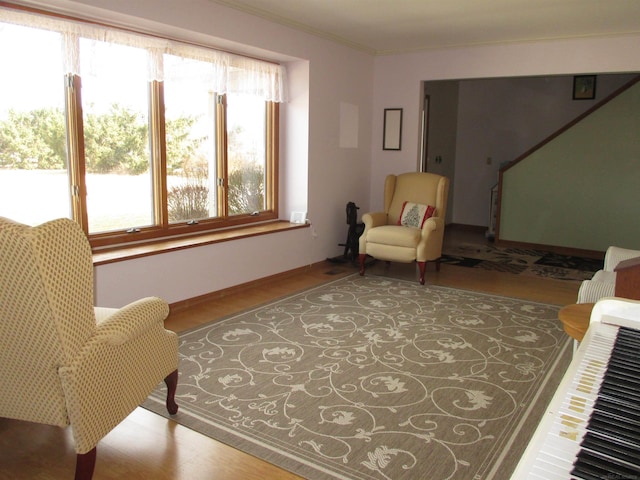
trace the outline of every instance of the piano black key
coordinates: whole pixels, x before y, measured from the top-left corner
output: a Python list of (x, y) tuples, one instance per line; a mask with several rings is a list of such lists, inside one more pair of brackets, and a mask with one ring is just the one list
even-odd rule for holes
[(613, 457), (632, 465), (636, 466), (640, 465), (640, 451), (636, 446), (607, 437), (595, 432), (588, 431), (584, 437), (581, 446), (585, 449), (598, 452), (608, 457)]
[(590, 431), (623, 443), (631, 445), (640, 450), (640, 436), (637, 429), (629, 426), (623, 421), (611, 417), (602, 419), (595, 411), (587, 427), (587, 431)]
[(571, 478), (574, 479), (575, 478), (583, 480), (602, 480), (606, 477), (603, 476), (607, 474), (607, 470), (599, 466), (593, 465), (583, 458), (577, 458), (573, 468), (571, 472)]
[(632, 410), (636, 410), (638, 408), (639, 402), (634, 398), (623, 394), (614, 389), (607, 387), (602, 387), (602, 385), (596, 398), (611, 402), (615, 404), (619, 404), (628, 408)]
[(616, 371), (620, 373), (628, 376), (632, 379), (638, 380), (638, 373), (637, 366), (623, 360), (618, 357), (612, 358), (608, 365), (607, 372), (611, 370)]
[(628, 357), (633, 362), (635, 357), (632, 355), (640, 349), (640, 344), (634, 342), (630, 342), (618, 339), (618, 341), (612, 350), (616, 352), (616, 355), (623, 355)]
[(627, 327), (620, 327), (619, 330), (618, 337), (631, 340), (635, 340), (639, 342), (640, 342), (640, 330)]
[(630, 388), (624, 384), (619, 382), (605, 381), (603, 379), (599, 392), (605, 393), (610, 392), (614, 396), (620, 396), (623, 400), (632, 401), (634, 400), (639, 401), (640, 399), (640, 391), (637, 391), (632, 388)]
[(615, 351), (615, 355), (620, 356), (633, 364), (638, 362), (638, 359), (636, 355), (637, 348), (640, 348), (635, 346), (622, 344), (619, 344), (612, 348), (612, 352)]
[(608, 367), (607, 374), (604, 376), (603, 381), (605, 384), (609, 382), (637, 389), (639, 388), (640, 383), (637, 378), (634, 378), (631, 373), (618, 367), (614, 365), (609, 365)]
[(629, 392), (619, 386), (612, 385), (602, 386), (598, 393), (598, 396), (604, 396), (613, 400), (624, 404), (625, 403), (632, 405), (638, 403), (638, 398), (634, 396), (629, 394)]
[(617, 336), (617, 341), (618, 339), (619, 344), (623, 344), (627, 345), (634, 346), (640, 345), (640, 339), (631, 331), (627, 331), (623, 329), (619, 329)]
[(602, 402), (597, 401), (593, 407), (592, 415), (597, 414), (602, 415), (603, 418), (611, 418), (618, 419), (639, 430), (640, 430), (640, 417), (635, 412), (631, 412), (623, 407), (625, 406), (619, 404), (614, 406), (604, 405), (603, 407)]
[[(640, 468), (627, 465), (614, 459), (608, 459), (604, 456), (598, 453), (585, 450), (582, 450), (578, 453), (574, 468), (571, 473), (579, 478), (596, 478), (603, 479), (618, 478), (625, 479), (637, 478), (640, 473)], [(583, 473), (587, 475), (597, 475), (594, 477), (579, 476)]]
[(635, 423), (640, 423), (640, 405), (630, 402), (616, 402), (612, 401), (607, 397), (601, 394), (596, 400), (593, 407), (594, 410), (598, 410), (616, 415), (616, 414), (628, 419)]
[(604, 388), (614, 388), (619, 391), (623, 392), (630, 397), (640, 399), (640, 385), (633, 382), (623, 375), (620, 375), (614, 372), (607, 372), (609, 373), (608, 377), (604, 378), (602, 383), (601, 390)]
[(617, 357), (611, 359), (609, 363), (609, 367), (614, 367), (624, 369), (632, 374), (632, 376), (634, 372), (637, 375), (638, 370), (640, 370), (640, 360), (634, 363), (630, 362), (625, 358), (621, 357)]
[(626, 329), (626, 327), (621, 327), (617, 336), (621, 341), (624, 340), (624, 341), (633, 342), (639, 342), (640, 340), (637, 335), (635, 335), (634, 331), (631, 329)]
[(637, 430), (630, 427), (623, 422), (615, 421), (613, 417), (607, 418), (601, 418), (600, 415), (594, 412), (591, 417), (587, 425), (587, 430), (602, 432), (617, 438), (627, 439), (630, 442), (640, 445), (640, 431)]
[(596, 456), (586, 451), (580, 451), (577, 456), (571, 473), (572, 478), (577, 478), (585, 480), (602, 480), (606, 478), (605, 476), (610, 474), (608, 467), (608, 465), (604, 465)]
[(632, 375), (637, 372), (638, 365), (640, 365), (640, 363), (637, 358), (632, 358), (630, 353), (625, 353), (623, 354), (616, 354), (609, 359), (609, 365), (614, 365), (619, 368), (628, 370)]

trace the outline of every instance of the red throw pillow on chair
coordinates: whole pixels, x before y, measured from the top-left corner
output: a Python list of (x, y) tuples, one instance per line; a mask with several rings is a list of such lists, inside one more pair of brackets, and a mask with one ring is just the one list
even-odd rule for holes
[(421, 228), (426, 220), (434, 215), (435, 211), (435, 207), (428, 205), (420, 204), (404, 201), (401, 213), (397, 223), (399, 225), (422, 229)]

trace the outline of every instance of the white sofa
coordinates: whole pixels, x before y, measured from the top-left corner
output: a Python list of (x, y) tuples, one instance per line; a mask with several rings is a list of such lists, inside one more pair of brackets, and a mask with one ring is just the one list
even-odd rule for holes
[(605, 253), (604, 264), (604, 269), (597, 271), (591, 279), (583, 281), (579, 289), (577, 303), (596, 303), (600, 298), (607, 297), (613, 297), (615, 293), (616, 274), (615, 269), (619, 262), (633, 258), (640, 257), (640, 250), (625, 249), (620, 247), (610, 246)]

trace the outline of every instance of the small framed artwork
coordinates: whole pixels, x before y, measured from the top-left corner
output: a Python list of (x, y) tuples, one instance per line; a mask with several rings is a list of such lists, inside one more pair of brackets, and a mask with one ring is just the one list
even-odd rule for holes
[(596, 75), (582, 75), (578, 76), (573, 76), (573, 99), (576, 100), (590, 100), (595, 98), (596, 86)]
[(403, 110), (400, 108), (390, 108), (384, 110), (384, 122), (383, 145), (383, 150), (401, 150), (402, 120), (402, 116)]

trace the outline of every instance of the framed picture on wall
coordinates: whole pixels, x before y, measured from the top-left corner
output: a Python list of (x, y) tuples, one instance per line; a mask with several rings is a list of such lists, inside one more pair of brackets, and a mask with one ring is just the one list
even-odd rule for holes
[(589, 100), (595, 98), (596, 84), (596, 75), (581, 75), (579, 76), (574, 76), (573, 83), (573, 99), (576, 100), (588, 99)]
[(401, 150), (402, 120), (402, 116), (403, 110), (400, 108), (389, 108), (384, 110), (384, 122), (383, 145), (383, 150)]

